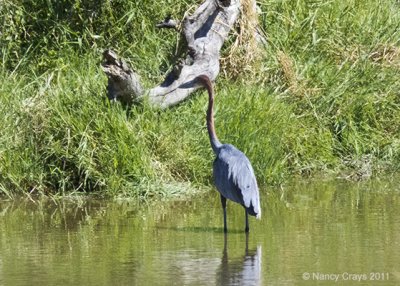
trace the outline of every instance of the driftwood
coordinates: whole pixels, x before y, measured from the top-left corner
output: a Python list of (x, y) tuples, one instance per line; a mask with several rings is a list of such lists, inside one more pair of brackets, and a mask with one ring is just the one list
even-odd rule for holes
[(173, 28), (181, 31), (185, 38), (188, 49), (186, 58), (179, 61), (161, 84), (148, 90), (144, 90), (140, 82), (138, 74), (133, 70), (111, 50), (106, 50), (103, 55), (104, 59), (102, 67), (108, 78), (108, 97), (112, 100), (119, 100), (126, 104), (129, 104), (136, 100), (140, 100), (147, 96), (150, 103), (156, 106), (163, 108), (175, 105), (185, 99), (194, 91), (200, 87), (193, 80), (199, 75), (203, 74), (208, 76), (211, 80), (215, 80), (219, 72), (220, 67), (219, 62), (219, 54), (222, 46), (235, 22), (237, 21), (240, 10), (240, 0), (205, 0), (196, 10), (193, 14), (185, 17), (182, 23), (168, 17), (156, 26), (160, 28)]

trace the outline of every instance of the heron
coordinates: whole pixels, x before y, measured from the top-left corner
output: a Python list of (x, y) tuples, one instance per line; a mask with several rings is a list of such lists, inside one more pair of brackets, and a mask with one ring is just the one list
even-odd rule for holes
[(213, 164), (213, 175), (215, 185), (219, 193), (223, 210), (224, 233), (227, 233), (227, 217), (226, 213), (227, 199), (240, 204), (245, 208), (245, 232), (249, 233), (249, 226), (248, 215), (254, 216), (259, 220), (261, 217), (261, 212), (258, 186), (252, 165), (245, 154), (231, 144), (223, 144), (219, 141), (215, 131), (213, 110), (214, 98), (214, 91), (211, 81), (207, 75), (199, 75), (195, 81), (199, 84), (206, 88), (209, 96), (208, 107), (206, 118), (209, 137), (212, 149), (216, 157)]

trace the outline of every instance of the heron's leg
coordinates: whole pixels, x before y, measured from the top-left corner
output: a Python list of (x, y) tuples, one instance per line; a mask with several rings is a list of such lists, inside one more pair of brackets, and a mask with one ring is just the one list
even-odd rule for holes
[(248, 249), (249, 234), (247, 231), (245, 234), (246, 235), (246, 239), (245, 244), (246, 242), (245, 247), (245, 255), (247, 256), (249, 252)]
[(245, 232), (248, 233), (249, 231), (249, 226), (248, 217), (248, 213), (246, 209), (245, 210)]
[(224, 246), (223, 253), (224, 257), (227, 257), (227, 233), (224, 233)]
[(221, 195), (220, 198), (221, 198), (221, 202), (223, 210), (224, 222), (224, 233), (227, 233), (227, 227), (226, 212), (226, 198)]

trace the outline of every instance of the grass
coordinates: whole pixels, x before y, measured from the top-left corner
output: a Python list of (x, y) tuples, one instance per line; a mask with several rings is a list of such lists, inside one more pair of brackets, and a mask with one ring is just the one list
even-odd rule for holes
[[(128, 116), (121, 106), (108, 103), (105, 94), (106, 79), (99, 67), (101, 51), (109, 43), (129, 59), (148, 87), (159, 82), (179, 52), (172, 54), (179, 40), (174, 32), (155, 30), (151, 11), (160, 11), (161, 16), (169, 13), (168, 1), (139, 6), (132, 2), (119, 10), (103, 6), (97, 12), (100, 17), (91, 19), (97, 26), (79, 18), (94, 7), (68, 8), (77, 20), (74, 27), (66, 20), (58, 17), (54, 6), (44, 21), (21, 3), (6, 1), (11, 19), (0, 9), (1, 18), (6, 27), (25, 30), (27, 34), (15, 33), (14, 40), (1, 39), (0, 100), (0, 192), (8, 196), (29, 192), (70, 194), (81, 191), (113, 196), (130, 196), (140, 198), (156, 198), (185, 195), (211, 185), (211, 164), (213, 157), (205, 128), (206, 92), (200, 92), (184, 103), (165, 111), (155, 110), (145, 104), (134, 106)], [(222, 72), (216, 84), (216, 130), (222, 142), (233, 144), (245, 152), (253, 164), (261, 185), (281, 184), (294, 175), (327, 174), (337, 176), (370, 172), (374, 175), (397, 171), (400, 164), (400, 85), (399, 4), (394, 1), (368, 1), (260, 1), (260, 22), (267, 36), (268, 43), (261, 52), (261, 59), (252, 67)], [(179, 17), (196, 1), (187, 1), (173, 7), (172, 16)], [(225, 66), (232, 69), (245, 66), (236, 59), (234, 64)], [(228, 61), (230, 49), (227, 45), (222, 55)], [(37, 25), (51, 26), (44, 35)], [(106, 25), (103, 17), (110, 17), (111, 25)], [(236, 74), (234, 80), (228, 74)]]

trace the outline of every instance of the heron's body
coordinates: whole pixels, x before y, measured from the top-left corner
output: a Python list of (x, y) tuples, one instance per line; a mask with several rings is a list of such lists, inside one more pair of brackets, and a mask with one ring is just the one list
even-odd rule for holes
[(232, 145), (228, 144), (223, 144), (219, 150), (213, 165), (213, 169), (214, 181), (217, 189), (225, 198), (240, 204), (245, 208), (248, 214), (258, 217), (261, 215), (257, 182), (255, 177), (254, 172), (249, 160), (242, 152)]
[(261, 218), (261, 212), (259, 194), (256, 178), (250, 162), (246, 156), (242, 152), (232, 145), (228, 144), (221, 144), (217, 138), (214, 126), (213, 109), (213, 105), (214, 95), (211, 82), (207, 76), (202, 75), (196, 78), (198, 82), (207, 88), (209, 95), (209, 104), (207, 114), (207, 125), (211, 146), (216, 156), (213, 166), (213, 174), (216, 187), (221, 196), (221, 201), (224, 213), (224, 231), (227, 232), (226, 213), (226, 198), (242, 205), (245, 209), (246, 226), (245, 231), (249, 232), (248, 218), (248, 214)]

